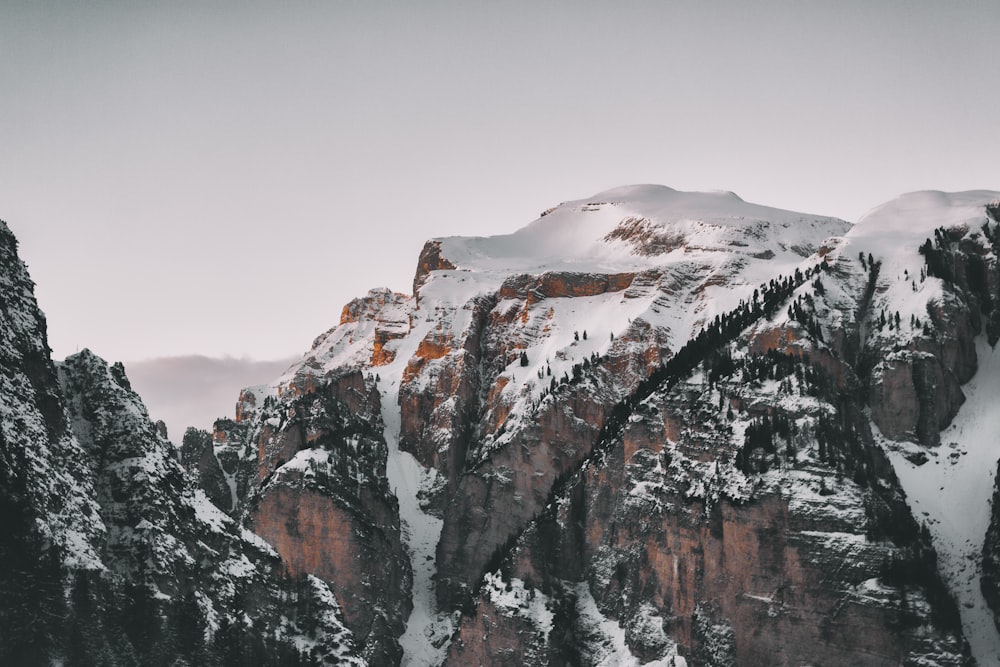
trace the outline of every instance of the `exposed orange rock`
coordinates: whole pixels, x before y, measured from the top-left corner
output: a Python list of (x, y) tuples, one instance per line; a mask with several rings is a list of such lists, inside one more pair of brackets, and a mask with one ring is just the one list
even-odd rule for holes
[(301, 429), (298, 425), (290, 426), (275, 434), (269, 425), (265, 425), (262, 429), (257, 442), (257, 484), (261, 483), (273, 472), (284, 463), (290, 460), (304, 445), (304, 440)]
[(395, 305), (408, 298), (405, 294), (397, 293), (385, 288), (371, 289), (366, 296), (353, 299), (342, 309), (340, 324), (356, 323), (366, 320), (374, 320), (378, 318), (379, 313), (389, 305)]
[(393, 664), (399, 661), (399, 649), (395, 641), (411, 608), (406, 592), (410, 584), (410, 575), (399, 539), (398, 517), (394, 510), (377, 501), (372, 493), (362, 493), (362, 500), (369, 515), (363, 518), (340, 499), (336, 499), (304, 482), (297, 472), (291, 472), (279, 482), (266, 487), (248, 516), (248, 527), (274, 547), (293, 576), (311, 574), (330, 583), (343, 612), (345, 622), (375, 664)]
[(410, 382), (421, 373), (427, 362), (442, 358), (452, 352), (453, 339), (451, 335), (445, 335), (431, 331), (420, 342), (414, 355), (408, 362), (403, 375), (403, 384)]
[[(352, 516), (323, 494), (303, 488), (280, 486), (265, 494), (256, 510), (251, 516), (251, 529), (276, 549), (292, 575), (313, 574), (327, 581), (335, 582), (338, 589), (345, 591), (359, 590), (362, 578), (361, 564), (357, 556), (360, 546), (354, 535)], [(352, 622), (353, 606), (341, 599), (348, 622)]]
[(510, 378), (501, 375), (493, 384), (490, 388), (487, 397), (486, 404), (491, 407), (490, 413), (491, 417), (491, 431), (496, 431), (508, 416), (510, 407), (500, 400), (503, 391), (510, 382)]
[(394, 338), (398, 338), (398, 336), (388, 336), (383, 332), (376, 330), (371, 361), (371, 366), (381, 366), (389, 364), (393, 362), (395, 358), (395, 352), (390, 350), (385, 349), (385, 343)]
[(565, 272), (548, 272), (538, 276), (525, 274), (509, 277), (499, 289), (499, 298), (525, 299), (529, 306), (545, 298), (574, 297), (585, 297), (625, 290), (630, 286), (636, 273), (600, 274)]
[(426, 360), (431, 360), (440, 358), (450, 353), (452, 349), (451, 344), (452, 340), (451, 336), (440, 337), (436, 336), (434, 337), (425, 337), (419, 344), (415, 354), (420, 357)]
[(436, 270), (452, 270), (457, 269), (455, 265), (441, 254), (441, 242), (436, 240), (431, 240), (426, 242), (422, 250), (418, 259), (418, 263), (413, 282), (413, 295), (419, 299), (419, 290), (426, 280), (430, 272)]
[(256, 396), (253, 392), (244, 389), (240, 393), (236, 406), (235, 419), (237, 423), (241, 422), (256, 409)]
[(794, 352), (798, 352), (802, 349), (796, 345), (800, 338), (796, 331), (789, 327), (781, 326), (776, 326), (755, 334), (750, 341), (750, 354), (765, 354), (770, 350), (788, 353), (793, 352), (792, 345), (796, 346)]

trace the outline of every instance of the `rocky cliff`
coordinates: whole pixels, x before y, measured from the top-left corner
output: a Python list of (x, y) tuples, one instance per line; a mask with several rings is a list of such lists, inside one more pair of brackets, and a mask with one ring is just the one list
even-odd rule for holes
[[(272, 581), (276, 568), (324, 600), (329, 633), (310, 644), (317, 657), (335, 641), (342, 657), (374, 664), (965, 665), (1000, 653), (991, 607), (996, 610), (996, 519), (987, 534), (997, 458), (989, 406), (1000, 369), (991, 349), (1000, 336), (997, 192), (913, 193), (875, 209), (857, 224), (750, 204), (731, 193), (685, 193), (658, 186), (631, 186), (560, 204), (517, 233), (487, 238), (451, 237), (429, 241), (419, 256), (412, 297), (379, 288), (345, 306), (337, 325), (317, 338), (302, 359), (271, 384), (242, 391), (234, 419), (217, 421), (213, 433), (189, 431), (180, 452), (186, 476), (144, 414), (120, 369), (85, 355), (62, 364), (55, 390), (43, 367), (18, 387), (37, 407), (30, 438), (52, 438), (86, 466), (62, 467), (67, 478), (88, 480), (72, 513), (45, 504), (50, 525), (32, 544), (76, 534), (105, 562), (113, 555), (124, 580), (137, 576), (175, 597), (168, 583), (200, 577), (223, 581), (198, 549), (223, 550), (186, 523), (194, 506), (222, 531), (266, 551), (273, 565), (256, 565), (260, 581)], [(141, 557), (134, 527), (139, 515), (183, 545), (203, 570)], [(27, 342), (22, 357), (48, 359), (37, 328), (8, 339)], [(235, 602), (209, 589), (196, 599), (207, 616)], [(313, 622), (295, 618), (270, 633), (279, 644)], [(302, 586), (284, 583), (268, 599), (302, 600)], [(221, 632), (208, 621), (205, 636)]]
[[(385, 471), (401, 518), (402, 553), (392, 542), (345, 540), (337, 548), (360, 556), (407, 553), (410, 559), (412, 612), (400, 641), (405, 664), (619, 664), (632, 661), (684, 664), (965, 664), (972, 660), (964, 638), (978, 621), (954, 602), (959, 586), (936, 555), (943, 538), (935, 522), (918, 523), (907, 486), (963, 406), (963, 386), (977, 374), (977, 340), (992, 338), (997, 279), (992, 193), (918, 193), (877, 209), (857, 225), (748, 204), (731, 193), (683, 193), (655, 186), (635, 186), (560, 205), (515, 234), (484, 239), (455, 237), (429, 241), (419, 258), (412, 298), (379, 289), (345, 307), (340, 325), (319, 337), (299, 365), (238, 410), (244, 419), (265, 421), (260, 406), (312, 391), (337, 393), (335, 378), (347, 372), (367, 379), (381, 398), (356, 411), (385, 442)], [(267, 457), (259, 434), (216, 428), (216, 452), (223, 439), (256, 465)], [(255, 525), (276, 523), (305, 498), (290, 489), (282, 505), (236, 514)], [(271, 419), (270, 443), (293, 439), (301, 457), (314, 449), (289, 425)], [(355, 503), (357, 521), (392, 522), (378, 503)], [(279, 535), (291, 559), (315, 573), (325, 566)], [(981, 657), (992, 638), (972, 644)]]
[(0, 544), (0, 663), (14, 665), (81, 664), (123, 665), (230, 664), (362, 664), (361, 654), (330, 588), (318, 578), (289, 573), (276, 550), (216, 508), (184, 472), (173, 447), (150, 420), (140, 399), (132, 390), (121, 364), (110, 365), (86, 350), (56, 365), (50, 360), (44, 319), (35, 302), (31, 283), (8, 228), (0, 222), (0, 383), (0, 424), (0, 513), (4, 528)]

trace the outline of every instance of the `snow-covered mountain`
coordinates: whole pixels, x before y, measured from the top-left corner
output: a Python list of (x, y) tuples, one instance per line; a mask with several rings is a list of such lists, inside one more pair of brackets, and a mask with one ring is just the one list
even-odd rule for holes
[(151, 421), (139, 397), (132, 391), (121, 364), (110, 365), (86, 350), (56, 365), (50, 359), (44, 319), (35, 302), (32, 283), (16, 252), (16, 241), (4, 223), (0, 222), (0, 543), (0, 665), (363, 664), (330, 586), (314, 576), (290, 577), (274, 548), (214, 506), (184, 471), (173, 447)]
[[(879, 207), (856, 224), (749, 204), (730, 192), (690, 193), (647, 185), (618, 188), (556, 206), (513, 235), (431, 239), (419, 255), (412, 296), (377, 289), (345, 306), (338, 325), (319, 336), (303, 358), (272, 383), (242, 391), (235, 419), (217, 421), (213, 434), (189, 430), (180, 455), (190, 481), (147, 483), (162, 506), (199, 508), (225, 531), (271, 544), (288, 575), (326, 592), (328, 635), (310, 639), (318, 650), (336, 634), (339, 654), (372, 664), (798, 665), (803, 664), (965, 665), (1000, 654), (1000, 520), (989, 511), (997, 462), (993, 346), (1000, 337), (999, 192), (912, 193)], [(178, 535), (179, 526), (115, 467), (89, 473), (68, 463), (57, 471), (69, 480), (92, 480), (72, 497), (90, 513), (34, 503), (51, 526), (38, 539), (94, 545), (60, 566), (73, 572), (120, 549), (135, 562), (134, 522), (151, 513), (161, 535)], [(64, 394), (33, 401), (65, 419), (72, 434), (62, 447), (113, 452), (133, 429), (97, 428), (87, 402), (106, 385), (74, 381), (77, 366), (91, 378), (103, 361), (69, 359), (59, 369)], [(200, 598), (206, 638), (219, 634), (212, 615), (234, 603), (209, 587)], [(115, 403), (142, 423), (146, 442), (158, 441), (136, 398)], [(212, 569), (186, 573), (190, 581), (219, 579)], [(105, 375), (126, 386), (122, 371), (104, 366)], [(132, 527), (102, 538), (108, 522)], [(302, 645), (290, 629), (273, 636)]]

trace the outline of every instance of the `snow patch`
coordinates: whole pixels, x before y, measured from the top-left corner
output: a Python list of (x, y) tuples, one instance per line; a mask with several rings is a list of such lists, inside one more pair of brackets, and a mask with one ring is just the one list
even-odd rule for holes
[(585, 641), (590, 654), (590, 663), (596, 667), (638, 667), (642, 665), (649, 667), (687, 667), (687, 661), (677, 653), (676, 644), (670, 641), (664, 657), (643, 663), (631, 653), (626, 642), (626, 630), (619, 623), (604, 616), (599, 609), (587, 583), (583, 582), (575, 585), (579, 622), (584, 629), (587, 636)]
[(941, 433), (942, 444), (923, 465), (916, 465), (906, 458), (905, 453), (883, 439), (915, 517), (928, 525), (939, 557), (939, 570), (958, 600), (964, 631), (974, 656), (981, 665), (992, 664), (1000, 653), (1000, 637), (980, 588), (982, 547), (990, 518), (990, 509), (998, 458), (997, 435), (1000, 431), (1000, 412), (997, 408), (997, 398), (1000, 394), (1000, 349), (990, 347), (982, 335), (977, 340), (978, 372), (963, 388), (966, 400), (952, 424)]

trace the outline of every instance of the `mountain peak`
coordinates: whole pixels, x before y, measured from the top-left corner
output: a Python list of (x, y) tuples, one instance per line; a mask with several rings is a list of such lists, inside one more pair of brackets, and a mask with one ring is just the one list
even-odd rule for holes
[(958, 192), (946, 192), (934, 190), (923, 190), (903, 194), (870, 210), (858, 222), (859, 226), (878, 228), (904, 234), (908, 236), (933, 234), (933, 230), (939, 227), (952, 227), (977, 222), (984, 223), (987, 207), (1000, 201), (1000, 191), (984, 190), (974, 190)]
[(510, 234), (485, 237), (448, 237), (431, 240), (421, 258), (420, 283), (432, 267), (480, 274), (476, 280), (481, 282), (488, 274), (502, 278), (516, 273), (539, 274), (551, 271), (591, 273), (637, 272), (663, 265), (667, 255), (679, 249), (687, 260), (698, 254), (724, 252), (762, 257), (791, 252), (799, 260), (813, 249), (815, 239), (843, 235), (851, 225), (839, 219), (777, 209), (746, 202), (730, 191), (686, 192), (660, 185), (624, 185), (581, 199), (564, 202), (521, 229)]

